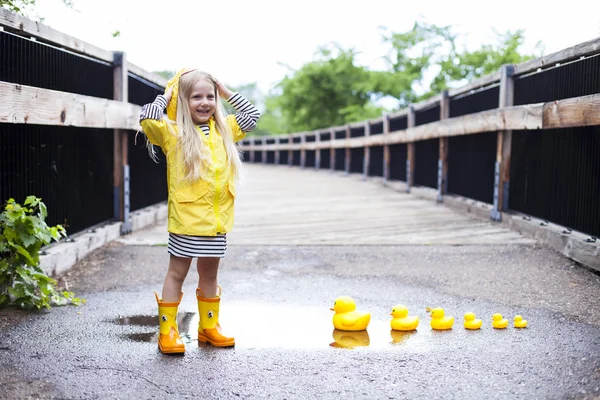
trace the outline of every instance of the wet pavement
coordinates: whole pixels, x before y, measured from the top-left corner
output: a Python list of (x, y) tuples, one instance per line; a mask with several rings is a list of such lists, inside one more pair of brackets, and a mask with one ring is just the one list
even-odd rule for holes
[[(452, 246), (434, 251), (420, 247), (340, 247), (328, 249), (236, 246), (231, 248), (221, 270), (220, 283), (224, 290), (221, 320), (226, 332), (236, 336), (236, 348), (219, 349), (196, 343), (197, 312), (194, 295), (194, 271), (187, 277), (179, 320), (186, 351), (185, 356), (162, 356), (156, 346), (156, 308), (153, 292), (159, 288), (167, 259), (164, 246), (127, 246), (114, 243), (95, 252), (65, 277), (71, 289), (88, 300), (86, 306), (63, 307), (36, 314), (4, 310), (0, 315), (12, 322), (3, 328), (0, 343), (0, 398), (54, 398), (77, 399), (130, 398), (409, 398), (494, 398), (592, 399), (600, 396), (600, 325), (597, 319), (598, 276), (543, 248), (516, 246), (475, 249)], [(351, 333), (333, 330), (331, 307), (336, 296), (347, 294), (356, 299), (358, 309), (372, 313), (367, 332)], [(392, 332), (389, 326), (391, 306), (404, 303), (411, 314), (421, 317), (417, 331), (408, 333)], [(456, 317), (451, 331), (432, 331), (426, 307), (443, 306), (447, 314)], [(491, 314), (500, 312), (508, 319), (519, 313), (530, 322), (526, 329), (495, 330), (491, 326)], [(462, 326), (462, 315), (469, 310), (485, 321), (480, 331), (466, 331)], [(546, 275), (569, 280), (541, 292), (535, 284)], [(508, 269), (508, 276), (495, 266), (499, 262), (517, 264), (539, 261), (535, 268)], [(536, 290), (514, 296), (504, 292), (508, 284)], [(549, 310), (561, 302), (570, 304), (571, 313)], [(452, 259), (455, 274), (448, 274), (447, 260)], [(467, 280), (463, 277), (471, 271), (479, 272)], [(411, 268), (425, 263), (429, 268)]]
[[(34, 313), (0, 309), (0, 399), (182, 399), (187, 398), (242, 399), (600, 399), (600, 275), (529, 239), (486, 221), (474, 220), (440, 206), (362, 181), (292, 169), (250, 169), (249, 196), (240, 195), (239, 229), (233, 233), (218, 276), (223, 290), (220, 319), (226, 334), (236, 337), (235, 348), (217, 348), (197, 343), (196, 273), (192, 267), (185, 283), (178, 321), (187, 352), (182, 356), (163, 356), (156, 347), (158, 320), (154, 291), (160, 291), (168, 262), (164, 224), (133, 233), (92, 252), (61, 277), (61, 284), (87, 300), (86, 305), (61, 307)], [(341, 294), (353, 297), (359, 310), (371, 312), (371, 322), (364, 332), (342, 332), (332, 328), (333, 302)], [(421, 319), (416, 331), (405, 333), (390, 330), (390, 310), (399, 303)], [(456, 320), (451, 331), (432, 331), (426, 308), (441, 307)], [(526, 329), (492, 329), (491, 316), (498, 312), (511, 321), (518, 313), (530, 322)], [(461, 321), (467, 311), (484, 320), (481, 330), (465, 330)], [(350, 203), (339, 200), (354, 193), (356, 202), (380, 202), (353, 213)], [(291, 187), (273, 201), (272, 182), (276, 180)], [(330, 201), (307, 197), (316, 184)], [(278, 213), (265, 218), (266, 204)], [(337, 211), (338, 216), (320, 224)]]

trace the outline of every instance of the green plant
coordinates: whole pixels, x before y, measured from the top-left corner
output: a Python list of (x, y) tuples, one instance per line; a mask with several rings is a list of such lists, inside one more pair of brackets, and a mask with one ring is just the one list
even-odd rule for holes
[(84, 299), (76, 298), (72, 292), (66, 291), (59, 292), (55, 287), (56, 280), (46, 275), (39, 266), (39, 254), (42, 246), (66, 236), (66, 230), (60, 225), (50, 227), (46, 224), (47, 208), (40, 198), (33, 196), (28, 196), (22, 206), (13, 199), (9, 199), (0, 216), (0, 307), (15, 306), (28, 309), (45, 307), (49, 309), (52, 305), (79, 304), (84, 303)]

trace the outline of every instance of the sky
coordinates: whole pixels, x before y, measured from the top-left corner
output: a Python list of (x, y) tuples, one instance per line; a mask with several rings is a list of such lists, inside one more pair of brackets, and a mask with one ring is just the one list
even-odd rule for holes
[[(126, 52), (129, 61), (149, 71), (174, 70), (185, 67), (196, 67), (209, 72), (228, 85), (237, 86), (256, 82), (261, 92), (266, 93), (284, 77), (312, 60), (318, 48), (333, 43), (359, 52), (358, 63), (373, 69), (382, 68), (387, 48), (382, 41), (383, 26), (390, 32), (402, 32), (410, 29), (417, 20), (439, 25), (448, 25), (462, 37), (460, 44), (472, 50), (483, 43), (494, 43), (494, 31), (503, 32), (524, 29), (526, 41), (520, 51), (533, 52), (538, 42), (543, 43), (545, 55), (600, 36), (600, 1), (572, 0), (552, 6), (546, 1), (534, 0), (508, 1), (412, 1), (390, 0), (347, 1), (329, 0), (278, 1), (257, 0), (251, 1), (229, 0), (72, 0), (73, 9), (67, 8), (61, 0), (37, 0), (35, 13), (44, 19), (44, 24), (103, 49)], [(120, 37), (111, 36), (115, 30), (120, 30)]]

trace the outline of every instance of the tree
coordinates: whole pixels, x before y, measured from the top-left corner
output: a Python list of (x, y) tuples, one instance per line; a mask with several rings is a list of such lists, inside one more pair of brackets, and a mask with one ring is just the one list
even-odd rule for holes
[(350, 119), (357, 117), (357, 110), (362, 110), (371, 100), (371, 88), (369, 71), (364, 67), (355, 65), (356, 52), (351, 49), (343, 49), (335, 44), (333, 49), (323, 48), (318, 49), (316, 60), (306, 64), (290, 76), (286, 76), (277, 86), (280, 94), (272, 99), (270, 105), (278, 108), (288, 131), (298, 131), (311, 130), (345, 123)]
[[(391, 32), (384, 28), (383, 41), (389, 45), (389, 51), (383, 57), (387, 66), (384, 70), (374, 71), (355, 64), (355, 50), (335, 46), (333, 50), (321, 48), (316, 55), (316, 59), (285, 77), (271, 94), (264, 113), (266, 121), (261, 125), (265, 130), (275, 133), (299, 132), (344, 124), (373, 118), (380, 115), (384, 108), (378, 105), (381, 99), (390, 97), (396, 100), (398, 109), (432, 96), (447, 88), (459, 86), (471, 80), (496, 71), (505, 63), (519, 63), (535, 56), (531, 54), (520, 54), (519, 49), (525, 40), (522, 30), (497, 35), (496, 43), (482, 45), (474, 51), (458, 50), (457, 41), (459, 37), (450, 27), (417, 22), (409, 31), (397, 33)], [(538, 43), (538, 51), (543, 49)]]

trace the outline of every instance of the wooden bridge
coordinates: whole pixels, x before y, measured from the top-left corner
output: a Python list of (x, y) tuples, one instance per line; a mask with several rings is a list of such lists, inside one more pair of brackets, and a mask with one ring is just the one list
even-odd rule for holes
[[(341, 244), (435, 244), (544, 243), (584, 265), (600, 270), (600, 184), (600, 37), (519, 65), (505, 65), (497, 72), (380, 118), (288, 135), (246, 138), (242, 143), (248, 167), (250, 191), (241, 186), (238, 204), (240, 216), (231, 243), (336, 245)], [(140, 107), (162, 92), (167, 81), (129, 62), (125, 53), (107, 51), (0, 8), (0, 53), (0, 91), (4, 99), (0, 107), (0, 197), (21, 199), (32, 194), (43, 198), (50, 211), (49, 224), (66, 223), (70, 237), (68, 256), (62, 258), (50, 251), (44, 259), (48, 271), (60, 272), (101, 244), (163, 219), (166, 196), (164, 163), (152, 164), (139, 140), (135, 143)]]

